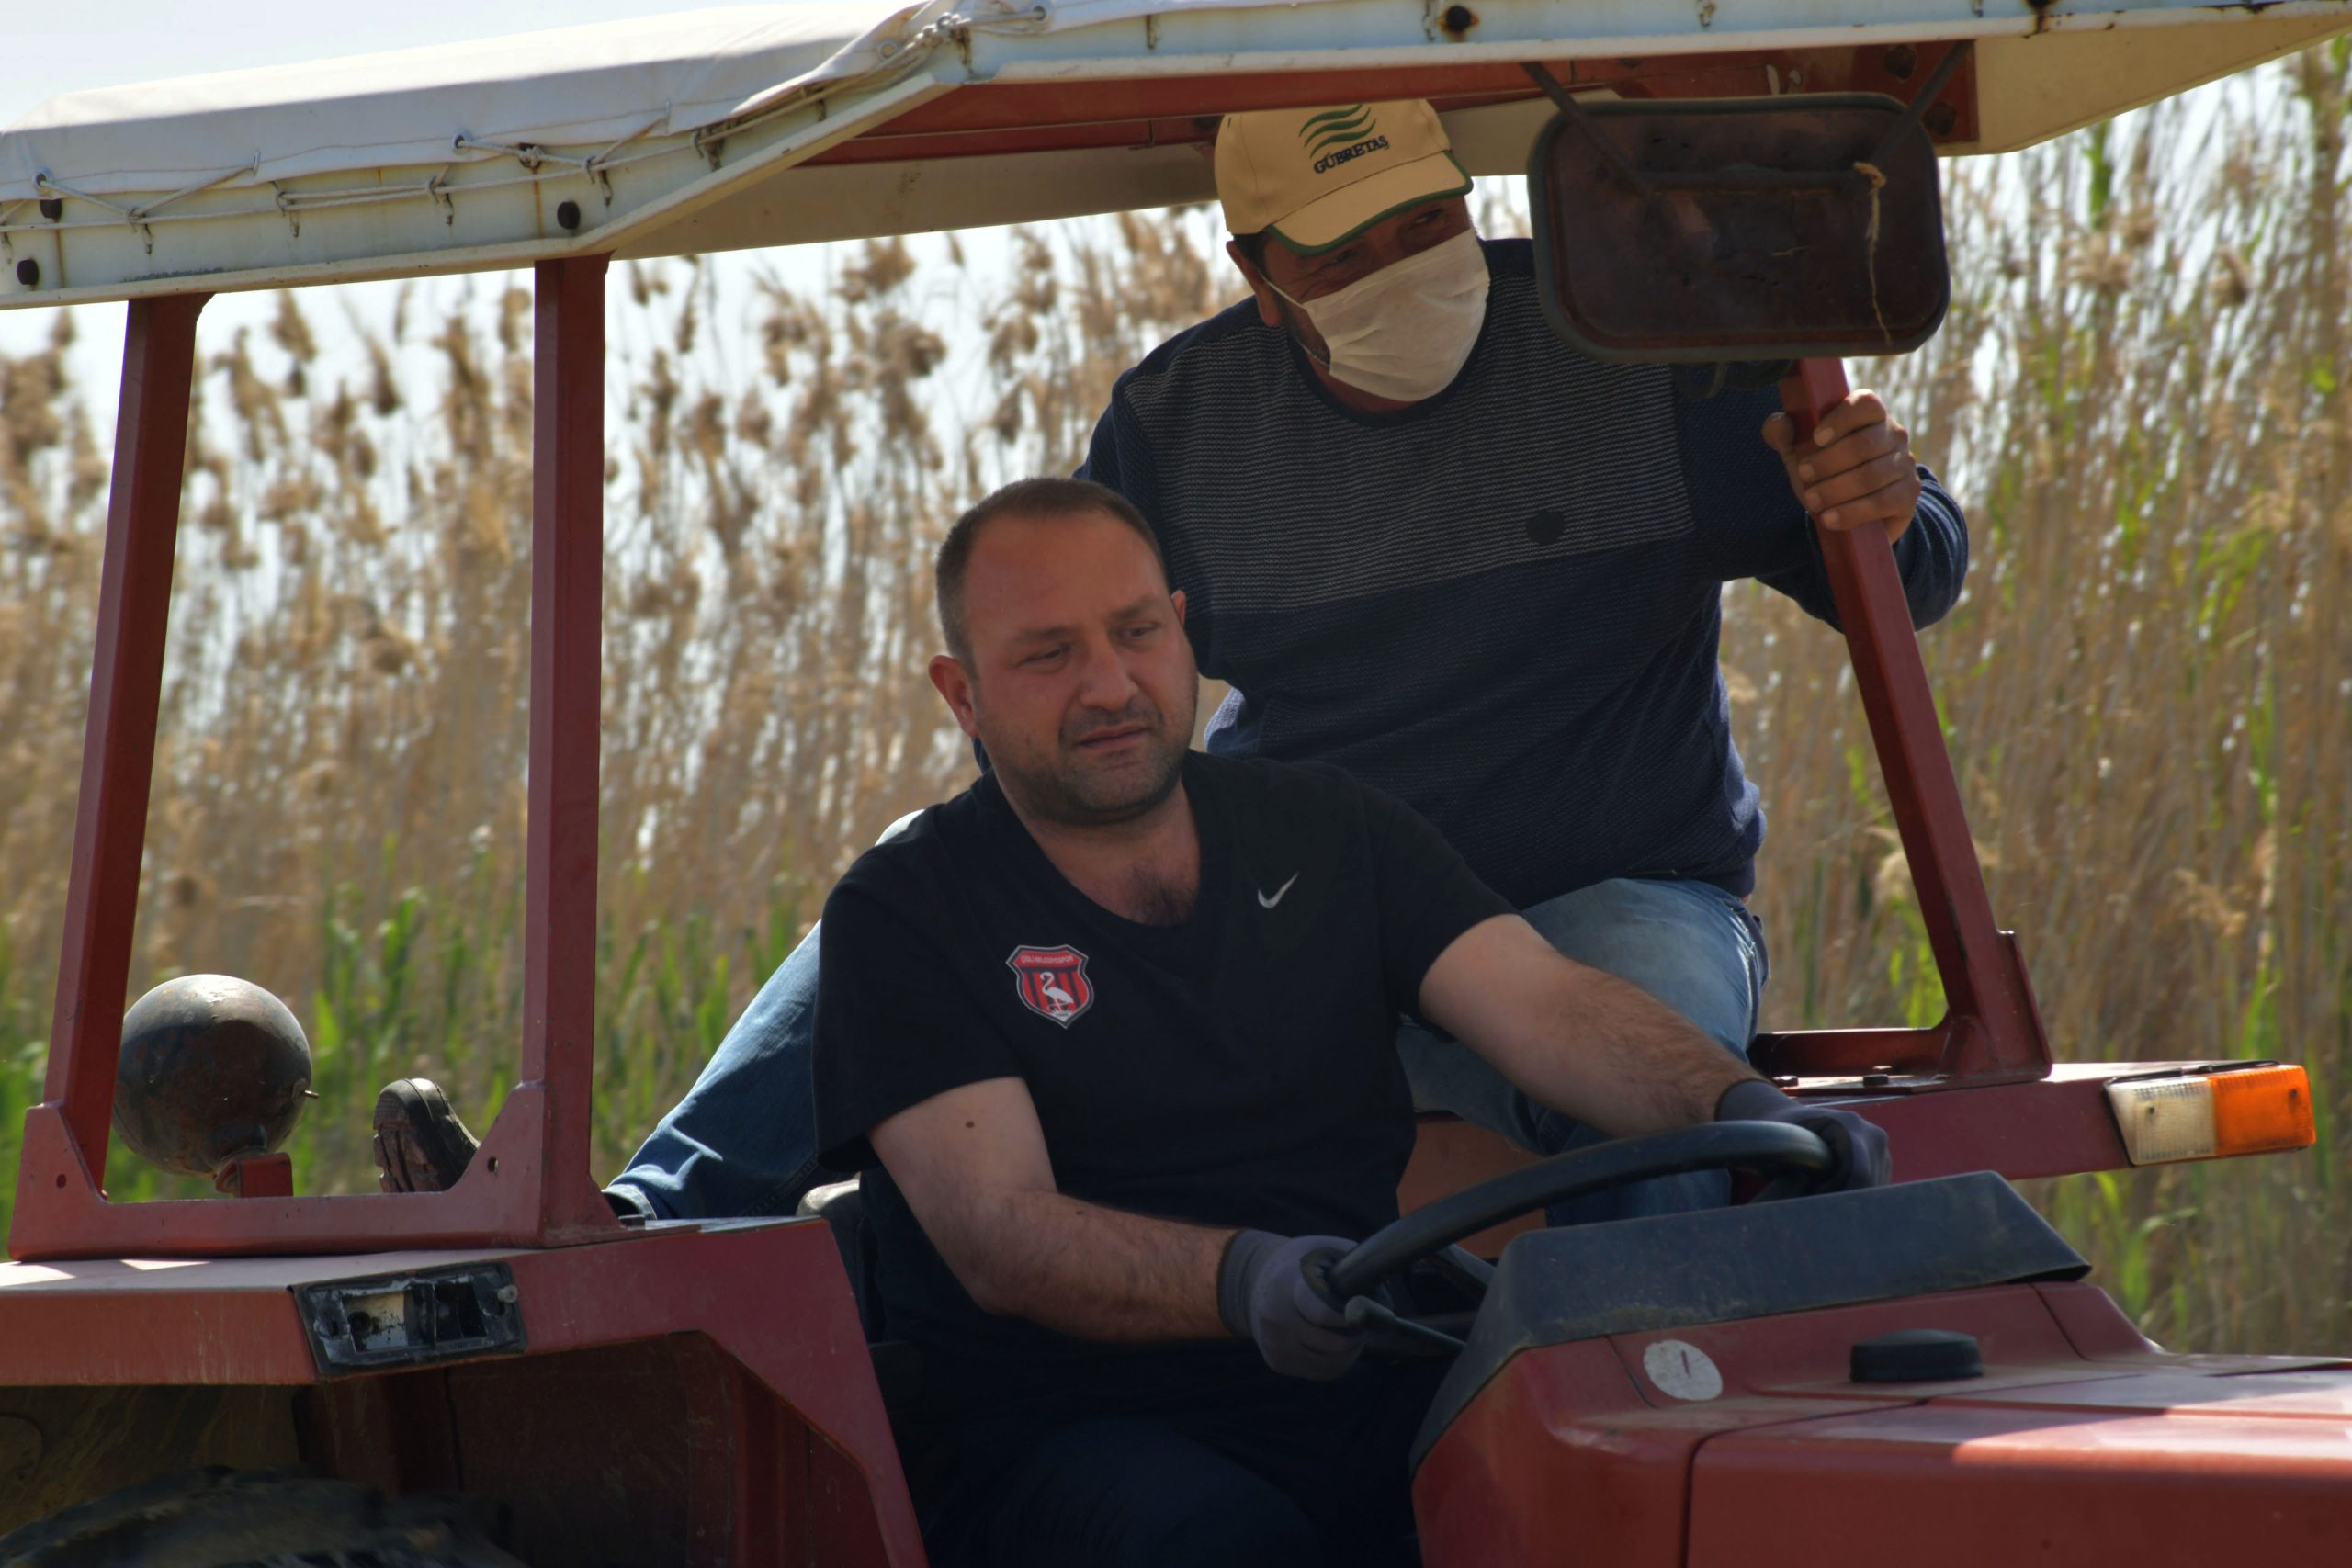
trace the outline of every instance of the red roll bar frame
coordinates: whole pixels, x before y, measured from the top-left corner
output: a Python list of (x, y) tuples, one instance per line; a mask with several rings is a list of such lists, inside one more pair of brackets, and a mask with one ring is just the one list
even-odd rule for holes
[(401, 1244), (425, 1247), (563, 1245), (618, 1232), (618, 1222), (589, 1179), (598, 806), (604, 461), (605, 258), (592, 255), (536, 266), (532, 630), (526, 890), (526, 1002), (521, 1074), (463, 1179), (447, 1193), (110, 1203), (103, 1187), (153, 755), (198, 321), (205, 294), (130, 302), (91, 694), (44, 1102), (28, 1111), (10, 1249), (19, 1259), (361, 1251)]
[[(2050, 1076), (2052, 1055), (2016, 935), (1996, 927), (1890, 541), (1883, 529), (1868, 527), (1845, 532), (1815, 529), (1859, 689), (1948, 1004), (1946, 1018), (1927, 1029), (1857, 1029), (1762, 1034), (1750, 1049), (1758, 1069), (1780, 1076), (1839, 1078), (1885, 1074), (1887, 1089), (1959, 1089), (2040, 1079)], [(1781, 397), (1802, 442), (1850, 389), (1840, 361), (1812, 358), (1781, 384)]]

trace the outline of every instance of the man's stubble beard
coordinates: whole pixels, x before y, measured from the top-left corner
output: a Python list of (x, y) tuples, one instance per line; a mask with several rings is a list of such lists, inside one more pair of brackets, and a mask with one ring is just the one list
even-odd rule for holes
[[(986, 735), (980, 737), (1001, 784), (1029, 815), (1062, 826), (1079, 828), (1112, 826), (1145, 816), (1163, 804), (1177, 788), (1195, 716), (1196, 701), (1188, 705), (1181, 728), (1171, 728), (1159, 705), (1141, 696), (1115, 716), (1089, 712), (1066, 721), (1046, 764), (1038, 765), (1012, 750), (988, 746)], [(1080, 738), (1130, 722), (1143, 726), (1147, 733), (1142, 765), (1110, 778), (1082, 766), (1072, 748)]]

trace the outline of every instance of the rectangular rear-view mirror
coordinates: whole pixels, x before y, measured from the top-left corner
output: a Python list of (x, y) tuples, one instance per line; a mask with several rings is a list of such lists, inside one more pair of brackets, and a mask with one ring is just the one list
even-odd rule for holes
[(1576, 102), (1538, 72), (1562, 109), (1535, 142), (1528, 175), (1542, 303), (1553, 329), (1580, 350), (1602, 361), (1760, 361), (1908, 352), (1928, 341), (1942, 319), (1950, 296), (1936, 156), (1930, 138), (1902, 102), (1872, 94), (1842, 94), (1727, 100)]

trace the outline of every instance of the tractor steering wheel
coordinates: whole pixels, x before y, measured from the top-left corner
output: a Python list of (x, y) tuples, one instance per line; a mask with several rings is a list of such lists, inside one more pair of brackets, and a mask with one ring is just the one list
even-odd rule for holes
[(1365, 1296), (1414, 1263), (1504, 1219), (1561, 1201), (1627, 1183), (1688, 1172), (1736, 1168), (1774, 1174), (1817, 1175), (1832, 1169), (1835, 1158), (1823, 1140), (1805, 1128), (1783, 1122), (1738, 1121), (1699, 1124), (1560, 1154), (1427, 1204), (1383, 1228), (1329, 1265), (1321, 1283), (1335, 1303)]

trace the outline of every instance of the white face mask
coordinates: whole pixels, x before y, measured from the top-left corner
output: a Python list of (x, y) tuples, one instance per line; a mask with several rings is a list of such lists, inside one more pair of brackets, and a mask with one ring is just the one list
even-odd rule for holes
[(1302, 311), (1325, 340), (1331, 377), (1350, 387), (1388, 400), (1411, 402), (1430, 398), (1452, 384), (1471, 354), (1483, 324), (1490, 279), (1476, 231), (1467, 230), (1449, 240), (1385, 266), (1329, 295), (1304, 302), (1280, 295)]

